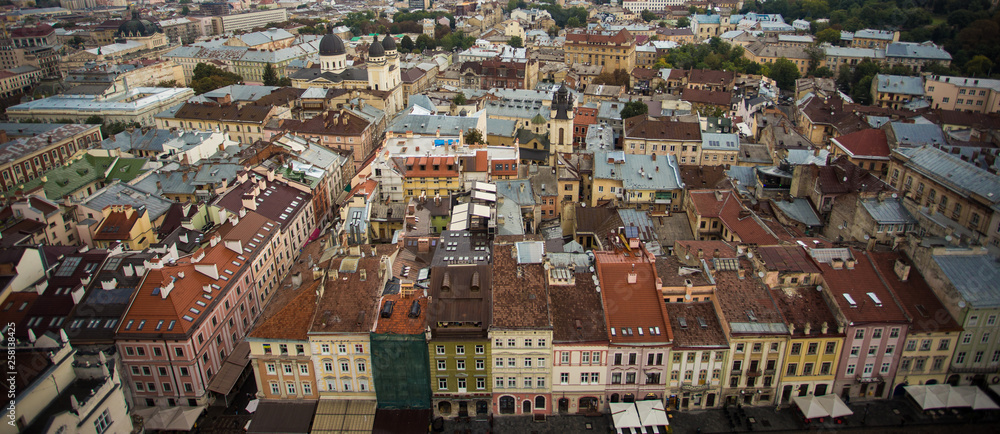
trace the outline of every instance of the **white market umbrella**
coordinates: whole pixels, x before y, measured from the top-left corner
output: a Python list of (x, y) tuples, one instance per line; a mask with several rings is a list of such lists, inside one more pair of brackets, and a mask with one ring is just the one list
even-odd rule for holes
[(819, 404), (813, 396), (793, 396), (793, 402), (800, 410), (804, 415), (806, 419), (812, 419), (816, 418), (827, 417), (828, 415), (827, 411)]
[(946, 406), (945, 402), (937, 395), (928, 390), (928, 386), (920, 385), (914, 385), (912, 386), (905, 386), (904, 389), (923, 410), (945, 408)]
[(977, 410), (1000, 409), (1000, 408), (989, 396), (985, 391), (975, 386), (957, 386), (953, 388), (958, 392), (962, 393), (966, 396), (971, 405), (972, 409)]
[(254, 399), (250, 401), (249, 401), (246, 407), (246, 411), (250, 413), (254, 413), (256, 410), (259, 404), (260, 400), (258, 399)]
[(618, 432), (622, 432), (623, 428), (627, 428), (632, 429), (637, 428), (641, 429), (642, 425), (636, 408), (633, 403), (610, 403), (610, 409), (613, 421), (614, 427)]
[(835, 394), (826, 395), (814, 397), (814, 402), (818, 403), (827, 413), (829, 417), (836, 418), (852, 415), (853, 411)]

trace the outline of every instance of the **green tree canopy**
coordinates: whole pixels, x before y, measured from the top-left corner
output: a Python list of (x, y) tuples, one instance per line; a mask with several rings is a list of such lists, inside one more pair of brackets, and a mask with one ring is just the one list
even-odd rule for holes
[(459, 92), (452, 98), (452, 103), (456, 105), (464, 105), (467, 101), (467, 99), (463, 92)]
[(482, 133), (477, 129), (473, 128), (466, 132), (464, 138), (466, 144), (481, 144), (486, 142), (483, 139)]
[(202, 63), (198, 63), (194, 69), (193, 73), (191, 86), (197, 95), (226, 86), (243, 82), (243, 78), (237, 74), (223, 70), (213, 65)]
[(644, 21), (649, 22), (656, 20), (658, 18), (656, 14), (648, 10), (643, 10), (641, 13), (641, 17)]
[(275, 86), (278, 81), (278, 77), (276, 72), (273, 66), (269, 63), (267, 63), (263, 72), (263, 84), (266, 86)]
[(690, 26), (690, 22), (689, 18), (685, 17), (680, 17), (676, 22), (676, 27), (679, 28), (686, 28)]
[(519, 36), (512, 36), (508, 41), (508, 45), (514, 48), (522, 48), (523, 46), (523, 42), (521, 37)]
[(416, 47), (415, 42), (411, 39), (409, 35), (405, 35), (401, 41), (401, 47), (403, 51), (410, 52)]
[(620, 113), (622, 119), (625, 119), (636, 116), (646, 114), (648, 113), (648, 108), (647, 104), (642, 101), (637, 100), (635, 101), (630, 101), (626, 103)]
[(794, 90), (795, 80), (800, 77), (800, 73), (798, 67), (791, 61), (786, 58), (781, 57), (770, 65), (768, 77), (774, 79), (779, 87), (784, 90)]

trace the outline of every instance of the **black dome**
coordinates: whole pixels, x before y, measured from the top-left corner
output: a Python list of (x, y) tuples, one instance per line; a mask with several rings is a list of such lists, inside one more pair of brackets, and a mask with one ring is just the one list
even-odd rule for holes
[(385, 57), (385, 50), (382, 45), (376, 40), (369, 46), (368, 54), (369, 58)]
[(134, 12), (132, 18), (122, 23), (119, 27), (116, 33), (116, 37), (145, 37), (153, 35), (159, 31), (159, 27), (155, 24), (148, 20), (140, 19), (138, 12)]
[(396, 51), (396, 44), (392, 36), (387, 34), (383, 40), (382, 40), (381, 44), (386, 52), (391, 51)]
[(319, 54), (322, 56), (328, 56), (346, 54), (346, 50), (340, 37), (334, 34), (326, 34), (321, 40), (319, 47)]

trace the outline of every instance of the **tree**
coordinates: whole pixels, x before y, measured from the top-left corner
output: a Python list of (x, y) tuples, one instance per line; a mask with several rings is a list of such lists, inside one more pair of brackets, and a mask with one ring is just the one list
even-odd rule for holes
[(103, 118), (97, 115), (90, 115), (84, 122), (84, 124), (102, 124), (104, 123)]
[(263, 73), (263, 84), (266, 86), (273, 86), (277, 84), (278, 79), (277, 74), (273, 66), (269, 62), (265, 66)]
[(840, 31), (832, 28), (827, 28), (820, 31), (815, 35), (815, 42), (818, 44), (827, 43), (836, 44), (840, 41), (841, 37)]
[(795, 80), (800, 77), (800, 73), (798, 67), (791, 61), (786, 58), (781, 57), (770, 65), (770, 69), (768, 77), (774, 79), (779, 87), (784, 90), (793, 90), (795, 85)]
[(976, 77), (985, 77), (989, 75), (994, 65), (994, 63), (987, 57), (983, 55), (976, 55), (964, 65), (964, 69), (967, 74)]
[(648, 113), (648, 107), (643, 101), (637, 100), (635, 101), (630, 101), (626, 103), (620, 113), (621, 118), (625, 119), (636, 116), (646, 114)]
[(197, 95), (226, 86), (243, 82), (242, 77), (237, 74), (223, 70), (213, 65), (200, 63), (194, 67), (191, 85)]
[(466, 132), (464, 138), (466, 144), (480, 144), (485, 143), (483, 139), (482, 133), (477, 129), (473, 128)]
[(467, 99), (463, 92), (458, 92), (453, 98), (451, 102), (457, 106), (460, 105), (464, 105), (467, 101)]
[(851, 97), (857, 104), (868, 105), (872, 103), (871, 88), (872, 82), (874, 78), (870, 74), (861, 78), (856, 84), (852, 90)]
[(523, 42), (521, 37), (519, 36), (512, 36), (508, 41), (508, 45), (514, 48), (522, 48), (523, 46)]
[(648, 10), (645, 10), (641, 11), (641, 17), (644, 21), (649, 22), (650, 22), (657, 19), (657, 15), (654, 13)]
[(558, 26), (553, 25), (552, 27), (551, 25), (547, 31), (547, 33), (550, 37), (554, 37), (558, 36), (559, 30), (560, 30)]
[(676, 22), (676, 27), (679, 28), (685, 28), (690, 26), (690, 20), (686, 17), (680, 17)]
[(287, 87), (291, 87), (292, 85), (291, 79), (288, 77), (283, 77), (277, 80), (276, 86)]
[(181, 15), (186, 16), (190, 14), (190, 8), (187, 6), (185, 6), (182, 8)]
[(828, 67), (824, 66), (816, 69), (812, 73), (813, 77), (827, 78), (831, 78), (835, 75), (833, 71)]
[(166, 81), (161, 81), (156, 84), (156, 87), (167, 88), (179, 87), (178, 86), (176, 80), (164, 80)]
[(402, 40), (401, 43), (401, 48), (406, 52), (411, 52), (415, 47), (415, 42), (411, 39), (409, 35), (405, 35)]
[(416, 48), (421, 50), (430, 49), (434, 49), (437, 45), (433, 39), (426, 34), (421, 34), (417, 37), (416, 44)]
[(581, 22), (578, 18), (574, 16), (569, 18), (566, 23), (566, 27), (579, 27), (581, 26)]

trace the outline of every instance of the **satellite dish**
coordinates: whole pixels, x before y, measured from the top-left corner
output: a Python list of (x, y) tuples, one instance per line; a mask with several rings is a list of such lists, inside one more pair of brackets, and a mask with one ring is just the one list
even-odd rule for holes
[(818, 285), (817, 284), (816, 289), (818, 292), (822, 292), (823, 288), (822, 285)]
[(949, 242), (953, 239), (951, 235), (946, 235), (945, 238), (945, 240)]
[(899, 198), (898, 197), (897, 193), (892, 193), (891, 197), (895, 199), (895, 198)]
[(751, 259), (753, 258), (753, 254), (752, 252), (748, 252), (747, 254), (747, 258)]
[(758, 273), (758, 277), (763, 278), (765, 274), (763, 271), (759, 271)]
[(686, 300), (690, 300), (692, 298), (691, 295), (692, 294), (686, 294), (685, 297)]
[(864, 238), (866, 241), (870, 239), (870, 237), (867, 233), (866, 235), (865, 233)]
[(690, 259), (690, 255), (688, 254), (689, 255), (685, 255), (685, 259), (689, 259), (688, 260)]
[(958, 306), (961, 308), (965, 308), (967, 305), (965, 301), (964, 300), (960, 300), (958, 303)]

